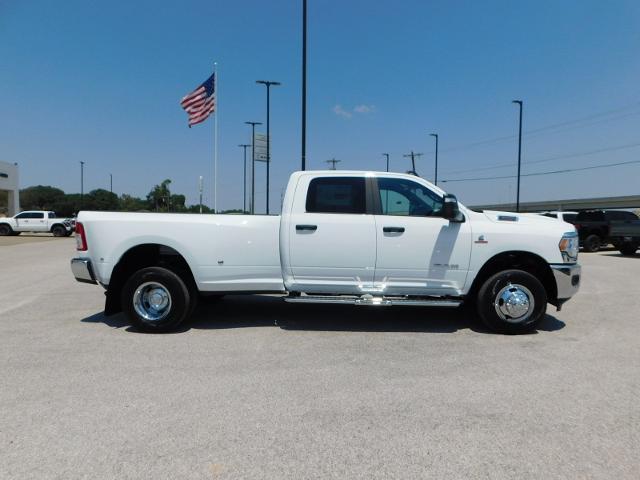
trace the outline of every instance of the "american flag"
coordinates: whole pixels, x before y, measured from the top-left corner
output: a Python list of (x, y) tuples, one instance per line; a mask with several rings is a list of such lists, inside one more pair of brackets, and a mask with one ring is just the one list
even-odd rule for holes
[(181, 106), (189, 114), (189, 128), (206, 120), (215, 110), (215, 72), (209, 78), (181, 100)]

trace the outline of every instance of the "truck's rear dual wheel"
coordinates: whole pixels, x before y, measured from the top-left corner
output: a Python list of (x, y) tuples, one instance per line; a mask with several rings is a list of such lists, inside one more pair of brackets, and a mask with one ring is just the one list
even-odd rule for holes
[(149, 332), (167, 332), (175, 329), (190, 315), (192, 302), (189, 289), (181, 277), (172, 271), (161, 267), (149, 267), (140, 270), (133, 274), (126, 283), (122, 291), (122, 309), (136, 328)]
[(477, 309), (480, 316), (486, 326), (495, 331), (510, 334), (516, 334), (529, 332), (535, 329), (543, 319), (546, 312), (547, 297), (545, 288), (537, 278), (523, 270), (507, 270), (497, 273), (486, 280), (478, 292), (477, 303)]

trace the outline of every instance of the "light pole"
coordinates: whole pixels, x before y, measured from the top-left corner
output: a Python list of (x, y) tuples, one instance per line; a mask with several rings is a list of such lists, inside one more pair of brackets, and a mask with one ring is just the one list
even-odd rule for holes
[(203, 176), (199, 176), (199, 213), (202, 214), (203, 212), (202, 197), (203, 199)]
[(302, 150), (301, 155), (301, 170), (306, 171), (306, 91), (307, 69), (307, 0), (303, 0), (303, 7), (302, 11), (303, 15), (302, 22), (303, 23), (302, 30), (303, 37), (302, 42), (302, 104), (301, 147)]
[(266, 183), (266, 214), (269, 215), (269, 196), (270, 164), (270, 86), (278, 86), (282, 83), (275, 81), (271, 81), (257, 80), (256, 83), (265, 85), (267, 94), (267, 115), (266, 119), (267, 137), (267, 160)]
[(84, 161), (80, 161), (81, 169), (81, 193), (80, 204), (80, 208), (81, 210), (83, 205), (84, 187), (84, 166), (85, 162)]
[(523, 104), (523, 100), (513, 100), (512, 103), (518, 104), (519, 108), (519, 123), (518, 146), (518, 157), (517, 180), (516, 208), (516, 212), (519, 212), (520, 196), (520, 188), (521, 166), (521, 153), (522, 131), (522, 124)]
[(252, 122), (246, 121), (245, 124), (251, 125), (252, 131), (252, 135), (251, 139), (252, 143), (251, 174), (251, 192), (250, 213), (253, 214), (255, 213), (255, 126), (263, 124), (260, 122)]
[(243, 214), (246, 213), (246, 169), (247, 171), (246, 159), (247, 147), (252, 146), (249, 144), (239, 144), (238, 146), (244, 149), (244, 166), (243, 173), (244, 171), (243, 180), (244, 178), (243, 185)]
[(435, 137), (435, 172), (434, 183), (437, 187), (438, 171), (438, 134), (431, 133), (430, 136)]
[(110, 192), (113, 193), (113, 174), (110, 173), (109, 176), (110, 174)]
[(382, 153), (382, 155), (386, 157), (386, 172), (389, 172), (389, 158), (390, 154), (388, 153)]

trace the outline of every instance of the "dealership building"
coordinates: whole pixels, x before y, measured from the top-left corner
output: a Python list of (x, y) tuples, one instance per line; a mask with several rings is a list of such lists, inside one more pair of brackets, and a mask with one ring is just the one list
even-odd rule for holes
[(17, 164), (8, 163), (0, 161), (0, 208), (6, 205), (8, 216), (12, 216), (20, 211), (19, 200), (19, 173)]

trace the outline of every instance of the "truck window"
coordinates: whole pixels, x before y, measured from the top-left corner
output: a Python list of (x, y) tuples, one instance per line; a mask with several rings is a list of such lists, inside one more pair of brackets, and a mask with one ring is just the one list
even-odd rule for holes
[(306, 211), (310, 213), (333, 213), (364, 214), (366, 210), (365, 181), (364, 177), (321, 177), (311, 180), (309, 185), (306, 202)]
[(582, 211), (577, 214), (576, 221), (605, 221), (605, 217), (604, 212), (600, 211)]
[(44, 213), (42, 212), (32, 212), (29, 218), (36, 219), (43, 219), (44, 217)]
[(545, 213), (542, 215), (550, 218), (554, 218), (556, 219), (558, 218), (557, 214), (553, 213)]
[(623, 221), (638, 220), (637, 216), (631, 212), (621, 211), (607, 211), (606, 214), (607, 220), (614, 221)]
[(576, 220), (577, 214), (564, 214), (563, 216), (563, 220), (566, 222), (572, 223), (573, 222)]
[(379, 178), (378, 185), (382, 214), (384, 215), (405, 216), (440, 216), (443, 203), (442, 197), (433, 192), (429, 189), (416, 182), (404, 179), (388, 178)]

